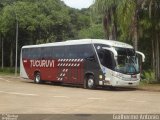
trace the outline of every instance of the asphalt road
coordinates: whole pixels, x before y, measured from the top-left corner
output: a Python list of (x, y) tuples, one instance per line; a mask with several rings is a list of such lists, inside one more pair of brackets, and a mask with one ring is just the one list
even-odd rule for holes
[(29, 80), (25, 80), (18, 77), (0, 76), (0, 113), (26, 114), (39, 114), (43, 113), (46, 114), (111, 114), (109, 113), (116, 114), (124, 113), (127, 114), (131, 113), (138, 114), (145, 114), (160, 113), (160, 92), (154, 92), (144, 91), (136, 89), (120, 89), (112, 90), (101, 88), (94, 90), (89, 90), (78, 87), (67, 86), (63, 86), (47, 84), (41, 84), (43, 85), (35, 84)]

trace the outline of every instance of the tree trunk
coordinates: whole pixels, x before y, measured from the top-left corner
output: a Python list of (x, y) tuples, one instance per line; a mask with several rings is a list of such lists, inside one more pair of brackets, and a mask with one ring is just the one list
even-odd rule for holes
[[(158, 39), (159, 45), (158, 43), (159, 47), (158, 45), (159, 51), (159, 61), (158, 59), (159, 63), (159, 83), (160, 81), (160, 39)], [(158, 33), (159, 37), (157, 38), (160, 38), (160, 34), (159, 36), (160, 32), (159, 31), (159, 35)]]
[(10, 56), (10, 67), (13, 67), (13, 48), (11, 43), (11, 47)]
[[(159, 51), (159, 61), (158, 59), (159, 63), (159, 83), (160, 81), (160, 40), (158, 38), (159, 45), (158, 43), (159, 47), (158, 45)], [(160, 39), (160, 34), (159, 37)]]
[(152, 18), (152, 5), (153, 1), (151, 0), (150, 0), (149, 7), (149, 18)]
[(154, 51), (156, 56), (155, 57), (155, 61), (154, 59), (155, 63), (155, 77), (156, 81), (159, 81), (160, 70), (159, 65), (160, 67), (160, 63), (159, 59), (160, 61), (159, 56), (160, 56), (159, 53), (159, 44), (158, 33), (154, 34), (156, 35), (155, 38), (155, 50)]
[(138, 49), (138, 36), (137, 25), (135, 26), (134, 37), (134, 47), (137, 52)]
[(156, 39), (157, 43), (156, 46), (157, 44), (156, 50), (157, 48), (156, 52), (157, 50), (157, 81), (159, 81), (160, 75), (160, 66), (159, 68), (160, 64), (160, 61), (159, 56), (160, 58), (159, 45), (159, 36), (157, 31), (157, 34)]
[(116, 40), (117, 38), (117, 29), (116, 18), (116, 14), (114, 8), (114, 7), (106, 11), (106, 14), (104, 18), (103, 23), (106, 35), (106, 38), (112, 40)]
[(18, 20), (16, 15), (16, 50), (15, 63), (15, 76), (17, 76), (17, 67), (18, 57), (17, 59), (18, 55), (18, 35), (19, 29), (19, 25)]
[(134, 47), (137, 52), (138, 48), (138, 8), (137, 1), (135, 1), (136, 3), (136, 8), (134, 18), (134, 25), (135, 23), (134, 30)]
[(104, 16), (103, 23), (105, 34), (106, 39), (109, 39), (109, 33), (108, 20), (108, 14), (107, 16), (108, 13)]
[(4, 47), (3, 41), (3, 37), (1, 37), (2, 43), (2, 55), (1, 53), (2, 57), (1, 63), (2, 62), (1, 67), (3, 70), (4, 66), (4, 54), (3, 56), (4, 52), (4, 48), (3, 45)]
[(158, 67), (159, 69), (158, 65), (159, 67), (158, 63), (158, 59), (159, 55), (158, 54), (158, 48), (159, 50), (158, 46), (157, 42), (158, 43), (157, 39), (158, 41), (157, 36), (156, 34), (156, 79), (158, 82)]
[(155, 76), (156, 76), (155, 71), (156, 66), (155, 65), (155, 50), (154, 39), (152, 35), (152, 68)]
[(117, 20), (116, 7), (114, 5), (112, 8), (112, 15), (113, 21), (112, 19), (113, 23), (111, 24), (113, 24), (112, 28), (113, 40), (117, 40)]

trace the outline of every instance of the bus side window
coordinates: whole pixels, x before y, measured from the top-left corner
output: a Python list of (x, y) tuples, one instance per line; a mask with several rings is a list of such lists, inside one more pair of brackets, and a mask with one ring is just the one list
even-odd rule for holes
[(33, 49), (34, 48), (30, 48), (29, 50), (28, 48), (28, 58), (31, 59), (32, 59), (33, 53), (32, 55)]
[(52, 58), (56, 59), (57, 57), (57, 53), (58, 55), (56, 48), (58, 47), (54, 46), (52, 50)]
[(31, 58), (36, 60), (39, 59), (40, 59), (40, 48), (33, 48), (31, 54)]
[(42, 53), (41, 51), (41, 59), (43, 60), (45, 57), (45, 48), (43, 46), (41, 49)]
[(80, 54), (82, 54), (82, 58), (91, 58), (92, 57), (93, 59), (94, 55), (93, 50), (92, 51), (92, 46), (90, 45), (83, 45), (81, 49), (82, 49), (82, 53)]
[(34, 59), (38, 59), (36, 60), (41, 59), (41, 48), (35, 48), (34, 53)]
[(79, 44), (78, 46), (73, 46), (71, 51), (72, 55), (72, 58), (75, 59), (79, 58), (78, 55), (80, 54), (78, 54), (80, 50)]
[(25, 49), (25, 53), (24, 57), (25, 59), (29, 59), (29, 53), (30, 55), (29, 50), (30, 49)]
[(37, 49), (33, 48), (31, 53), (31, 57), (32, 59), (36, 59), (36, 50)]
[(78, 58), (78, 53), (77, 53), (79, 50), (78, 46), (73, 45), (71, 46), (66, 46), (65, 49), (65, 56), (64, 54), (65, 58), (69, 58), (74, 59)]
[(22, 59), (27, 59), (27, 49), (22, 49)]
[[(56, 58), (57, 59), (64, 59), (65, 55), (65, 47), (63, 46), (55, 46), (52, 52), (52, 57)], [(50, 50), (50, 52), (51, 52), (51, 51)]]
[(52, 59), (52, 49), (53, 48), (49, 47), (47, 49), (47, 57), (48, 59)]

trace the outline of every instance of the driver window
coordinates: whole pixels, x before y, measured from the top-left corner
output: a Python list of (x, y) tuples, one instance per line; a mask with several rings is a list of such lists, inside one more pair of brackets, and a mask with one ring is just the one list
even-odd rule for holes
[(105, 59), (104, 55), (104, 51), (101, 51), (98, 53), (99, 59), (102, 65), (104, 65), (104, 59)]
[(100, 50), (98, 53), (99, 59), (102, 65), (110, 69), (113, 69), (114, 67), (114, 60), (111, 52), (107, 50)]

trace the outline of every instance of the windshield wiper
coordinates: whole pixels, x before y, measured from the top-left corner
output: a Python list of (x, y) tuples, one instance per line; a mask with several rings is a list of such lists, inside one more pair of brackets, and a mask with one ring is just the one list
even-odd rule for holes
[(136, 74), (137, 72), (137, 71), (134, 60), (130, 57), (132, 56), (127, 56), (129, 61), (130, 59), (132, 61), (132, 65), (135, 70)]

